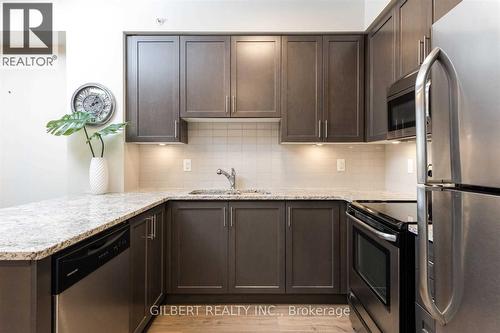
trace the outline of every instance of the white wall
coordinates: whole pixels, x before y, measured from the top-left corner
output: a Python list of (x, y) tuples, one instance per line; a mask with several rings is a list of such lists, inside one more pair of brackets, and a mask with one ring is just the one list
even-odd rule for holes
[(364, 0), (364, 27), (365, 29), (369, 27), (370, 25), (375, 19), (382, 11), (391, 1), (392, 0)]
[[(59, 58), (57, 67), (50, 69), (0, 69), (0, 207), (9, 206), (59, 196), (66, 192), (67, 172), (66, 156), (67, 152), (65, 139), (46, 134), (45, 125), (49, 120), (57, 118), (67, 110), (66, 91), (66, 70), (64, 45), (58, 45), (58, 52)], [(59, 41), (64, 41), (63, 36), (59, 36)]]
[[(410, 142), (405, 142), (398, 144), (392, 144), (386, 145), (385, 172), (385, 186), (387, 191), (402, 193), (410, 193), (416, 195), (416, 186), (417, 182), (416, 169), (416, 145), (414, 141)], [(411, 165), (412, 172), (410, 173), (408, 169), (409, 162)]]

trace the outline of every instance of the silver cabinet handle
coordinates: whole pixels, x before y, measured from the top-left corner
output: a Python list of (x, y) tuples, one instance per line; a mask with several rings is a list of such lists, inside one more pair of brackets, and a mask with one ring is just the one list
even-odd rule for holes
[(430, 39), (425, 35), (423, 37), (423, 54), (422, 63), (424, 58), (425, 60), (425, 58), (428, 54), (428, 42), (426, 42)]
[[(452, 294), (444, 310), (440, 311), (433, 298), (429, 286), (429, 281), (428, 230), (428, 194), (427, 190), (433, 190), (433, 188), (419, 184), (417, 187), (417, 211), (418, 233), (419, 238), (418, 242), (419, 264), (420, 268), (419, 277), (419, 292), (427, 311), (442, 325), (448, 324), (458, 310), (463, 293), (463, 284), (464, 274), (463, 270), (462, 237), (462, 209), (461, 196), (452, 192), (452, 218), (453, 222), (452, 241)], [(436, 190), (440, 191), (442, 190), (436, 187)], [(438, 241), (434, 238), (434, 242)]]
[(225, 113), (228, 113), (229, 111), (229, 96), (225, 96)]
[(418, 40), (418, 45), (417, 49), (418, 55), (417, 54), (418, 61), (418, 65), (420, 65), (422, 64), (425, 57), (425, 40)]
[(451, 171), (453, 182), (459, 183), (461, 179), (460, 158), (459, 126), (458, 109), (458, 101), (459, 91), (457, 74), (454, 67), (449, 58), (443, 50), (439, 48), (434, 48), (426, 58), (421, 66), (417, 76), (415, 89), (416, 117), (416, 134), (417, 168), (417, 183), (424, 184), (428, 182), (427, 165), (428, 165), (427, 156), (427, 119), (429, 115), (429, 101), (430, 87), (428, 83), (432, 67), (434, 62), (438, 61), (442, 64), (448, 78), (449, 86), (450, 108), (450, 143)]
[(233, 226), (233, 213), (234, 207), (231, 207), (230, 210), (230, 219), (229, 217), (230, 224), (231, 229)]
[(318, 125), (318, 138), (320, 138), (321, 140), (322, 134), (322, 122), (323, 121), (319, 120)]
[(289, 206), (287, 210), (287, 220), (288, 228), (291, 229), (291, 207)]
[(223, 226), (226, 227), (227, 225), (227, 212), (226, 207), (223, 207)]
[(232, 104), (231, 113), (235, 113), (236, 111), (236, 97), (234, 94), (232, 97)]
[(150, 229), (147, 231), (149, 231), (145, 238), (151, 240), (155, 239), (154, 238), (153, 233), (153, 219), (152, 217), (148, 217), (144, 219), (147, 221), (145, 222), (149, 224), (148, 225), (147, 229)]
[(329, 138), (328, 137), (328, 120), (325, 120), (325, 139)]
[(155, 240), (157, 236), (157, 218), (156, 214), (154, 215), (153, 216), (153, 236)]
[(174, 120), (174, 137), (177, 138), (178, 138), (178, 124), (179, 124), (178, 120)]
[(346, 213), (347, 216), (359, 226), (374, 234), (379, 238), (390, 242), (396, 242), (397, 240), (397, 236), (392, 234), (385, 233), (376, 229), (365, 223), (351, 214), (350, 213)]
[(421, 65), (422, 61), (421, 63), (421, 40), (418, 40), (417, 45), (417, 64), (420, 65)]

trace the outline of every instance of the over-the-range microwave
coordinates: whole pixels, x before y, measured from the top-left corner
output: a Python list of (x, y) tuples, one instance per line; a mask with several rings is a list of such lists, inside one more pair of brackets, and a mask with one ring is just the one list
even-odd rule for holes
[[(386, 140), (405, 139), (414, 138), (416, 133), (415, 130), (415, 84), (418, 71), (415, 71), (405, 76), (392, 84), (388, 90), (387, 103), (388, 128)], [(427, 127), (430, 128), (430, 123)], [(430, 81), (428, 83), (430, 86)]]

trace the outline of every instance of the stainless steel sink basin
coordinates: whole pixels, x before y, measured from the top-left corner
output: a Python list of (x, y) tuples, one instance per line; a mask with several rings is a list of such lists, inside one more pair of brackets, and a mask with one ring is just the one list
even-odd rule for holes
[(194, 195), (253, 195), (251, 194), (260, 195), (267, 195), (271, 194), (270, 192), (263, 190), (252, 189), (242, 190), (235, 190), (227, 189), (229, 190), (217, 189), (202, 189), (200, 190), (194, 190), (190, 192), (189, 193), (189, 194)]

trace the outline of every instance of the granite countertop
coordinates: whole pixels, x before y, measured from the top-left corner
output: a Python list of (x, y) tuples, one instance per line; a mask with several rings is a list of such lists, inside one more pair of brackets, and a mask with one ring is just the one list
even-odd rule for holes
[[(412, 233), (416, 235), (418, 235), (418, 226), (415, 224), (413, 224), (408, 226), (408, 230)], [(430, 242), (433, 242), (433, 228), (432, 224), (429, 224), (428, 229), (428, 238)]]
[(170, 191), (154, 191), (134, 192), (99, 195), (85, 195), (71, 196), (0, 209), (0, 260), (40, 260), (61, 250), (107, 229), (162, 203), (171, 200), (343, 200), (347, 201), (366, 200), (415, 199), (410, 195), (400, 194), (376, 191), (316, 190), (287, 190), (273, 191), (269, 194), (256, 194), (226, 195), (191, 195), (187, 190), (174, 190)]

